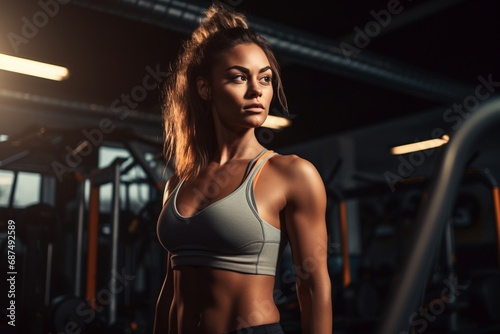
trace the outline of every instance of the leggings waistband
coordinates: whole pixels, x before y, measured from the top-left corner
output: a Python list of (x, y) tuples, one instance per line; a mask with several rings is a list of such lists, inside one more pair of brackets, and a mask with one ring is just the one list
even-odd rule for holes
[(239, 329), (227, 332), (224, 334), (284, 334), (284, 332), (280, 324), (281, 323), (271, 323), (273, 324), (268, 324), (249, 327)]

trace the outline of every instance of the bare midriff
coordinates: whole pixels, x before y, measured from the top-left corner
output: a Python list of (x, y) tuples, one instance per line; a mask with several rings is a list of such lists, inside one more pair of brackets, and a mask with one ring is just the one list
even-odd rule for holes
[(202, 266), (178, 266), (173, 270), (174, 276), (174, 299), (172, 305), (173, 310), (177, 315), (177, 321), (171, 319), (170, 323), (177, 323), (177, 330), (172, 328), (172, 333), (182, 334), (187, 333), (221, 334), (228, 331), (247, 327), (279, 322), (279, 312), (273, 298), (275, 276), (246, 274)]

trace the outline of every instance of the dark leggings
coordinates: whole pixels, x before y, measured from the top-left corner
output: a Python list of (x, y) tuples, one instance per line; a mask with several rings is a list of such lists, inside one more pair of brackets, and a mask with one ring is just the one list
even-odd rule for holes
[(224, 333), (227, 334), (284, 334), (284, 332), (279, 323), (274, 323), (272, 324), (268, 324), (249, 327), (239, 329)]

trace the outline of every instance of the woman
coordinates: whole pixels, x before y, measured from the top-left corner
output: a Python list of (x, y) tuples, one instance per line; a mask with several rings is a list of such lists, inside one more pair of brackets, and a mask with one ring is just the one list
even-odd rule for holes
[(160, 242), (168, 251), (166, 277), (157, 304), (155, 319), (155, 333), (284, 333), (279, 325), (280, 315), (273, 299), (276, 269), (281, 250), (289, 242), (295, 268), (302, 271), (297, 287), (303, 333), (332, 334), (331, 286), (326, 263), (327, 235), (325, 218), (326, 194), (320, 175), (311, 163), (294, 155), (280, 155), (263, 147), (256, 138), (255, 129), (263, 125), (275, 94), (286, 111), (287, 107), (276, 59), (265, 40), (248, 28), (245, 17), (219, 5), (212, 5), (190, 40), (186, 42), (167, 85), (164, 109), (166, 139), (165, 146), (167, 161), (175, 161), (175, 174), (167, 181), (163, 209), (158, 221), (157, 231)]

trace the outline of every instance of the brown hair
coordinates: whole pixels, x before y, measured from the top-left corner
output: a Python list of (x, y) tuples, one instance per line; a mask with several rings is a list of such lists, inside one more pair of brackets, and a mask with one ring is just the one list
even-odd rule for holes
[(209, 103), (200, 97), (196, 85), (196, 78), (200, 76), (206, 78), (210, 81), (212, 75), (211, 70), (217, 61), (217, 56), (238, 44), (256, 44), (264, 51), (270, 63), (273, 74), (273, 87), (281, 107), (287, 112), (288, 108), (281, 80), (279, 65), (269, 45), (265, 39), (249, 28), (244, 14), (237, 13), (221, 4), (213, 4), (205, 13), (204, 18), (189, 40), (185, 42), (167, 81), (163, 110), (165, 137), (165, 156), (168, 162), (174, 161), (175, 175), (178, 180), (195, 177), (205, 168), (216, 152), (216, 139), (212, 116)]

